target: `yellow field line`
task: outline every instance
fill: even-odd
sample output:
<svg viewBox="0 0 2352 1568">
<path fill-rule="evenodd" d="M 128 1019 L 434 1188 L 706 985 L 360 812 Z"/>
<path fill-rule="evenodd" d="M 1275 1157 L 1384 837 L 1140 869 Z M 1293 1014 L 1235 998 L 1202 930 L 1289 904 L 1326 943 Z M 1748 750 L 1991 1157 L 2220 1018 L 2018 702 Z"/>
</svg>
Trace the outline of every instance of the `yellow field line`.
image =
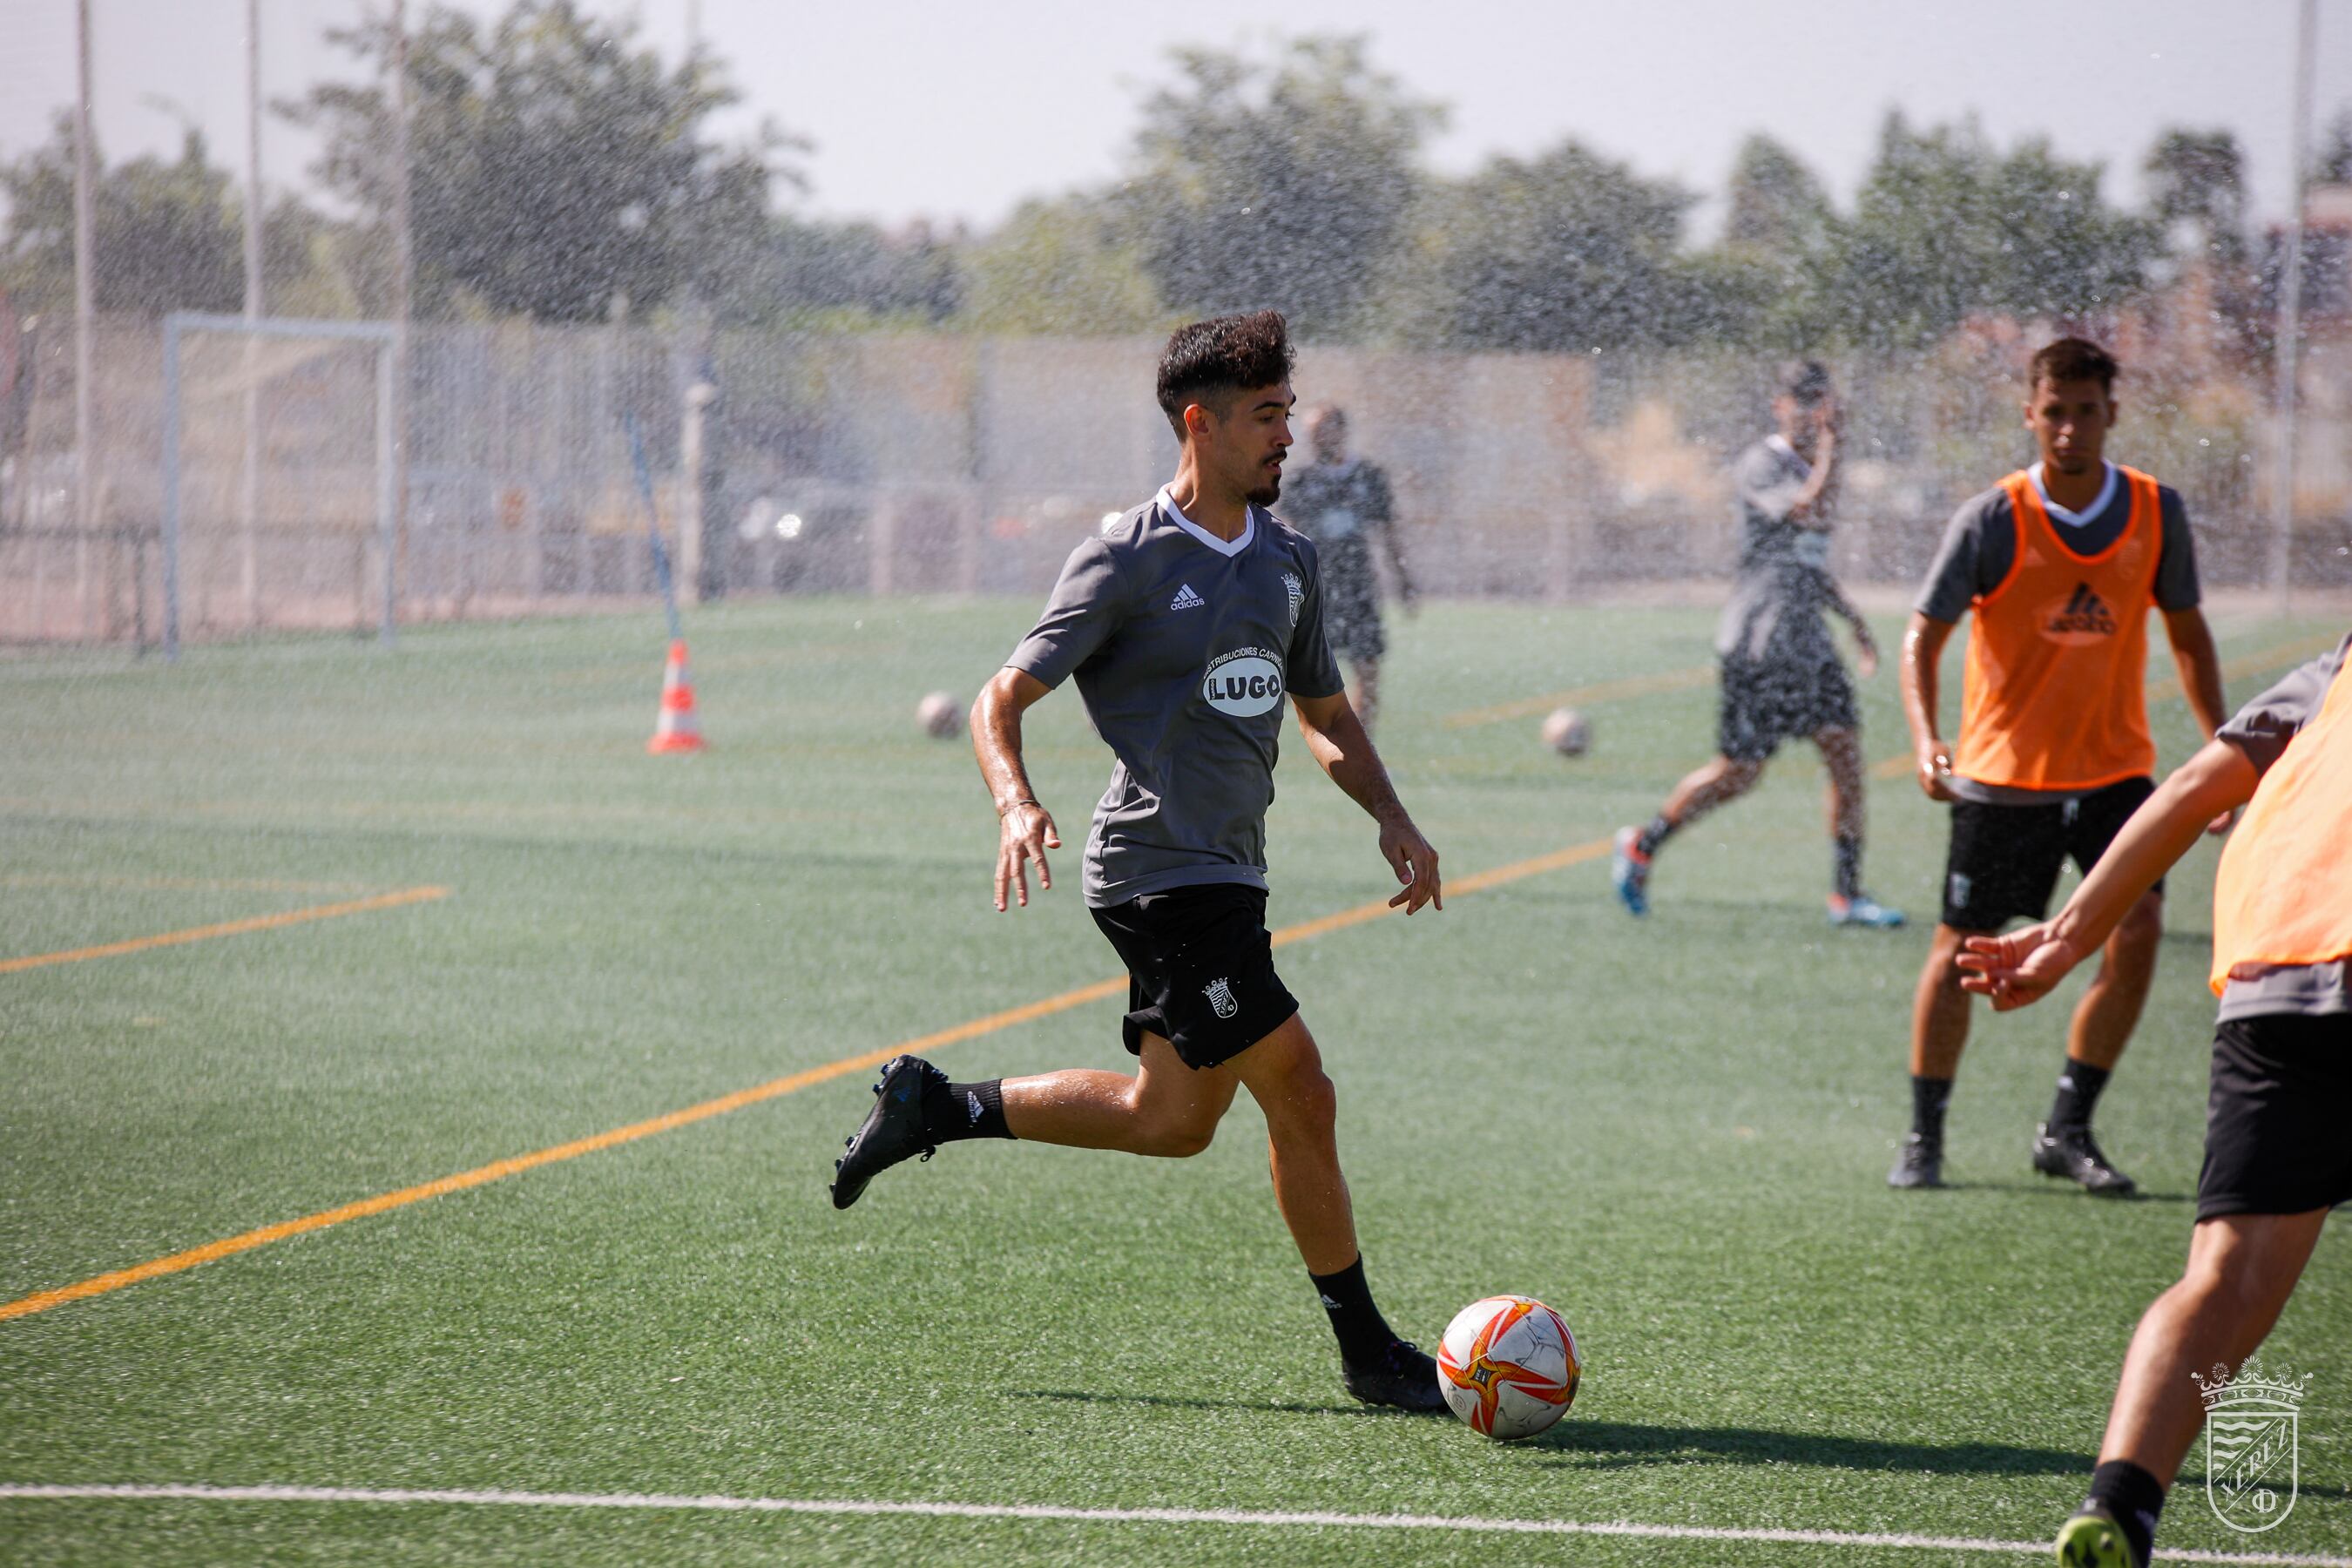
<svg viewBox="0 0 2352 1568">
<path fill-rule="evenodd" d="M 234 921 L 74 950 L 0 960 L 0 975 L 47 966 L 89 961 L 438 900 L 449 896 L 449 888 L 424 886 L 362 899 Z"/>
<path fill-rule="evenodd" d="M 1092 984 L 894 1045 L 798 1072 L 639 1122 L 246 1233 L 0 1305 L 0 1321 L 22 1317 L 184 1270 L 290 1237 L 455 1193 L 665 1132 L 878 1066 L 898 1054 L 931 1051 L 1126 993 L 1125 976 Z M 1448 890 L 1459 897 L 1591 859 L 1607 852 L 1608 841 L 1596 840 L 1462 878 Z M 1395 913 L 1383 900 L 1280 929 L 1272 935 L 1275 945 L 1284 945 Z"/>
<path fill-rule="evenodd" d="M 1714 666 L 1706 666 L 1601 682 L 1449 714 L 1441 721 L 1444 728 L 1454 729 L 1539 715 L 1559 706 L 1664 693 L 1705 684 L 1716 678 Z"/>
</svg>

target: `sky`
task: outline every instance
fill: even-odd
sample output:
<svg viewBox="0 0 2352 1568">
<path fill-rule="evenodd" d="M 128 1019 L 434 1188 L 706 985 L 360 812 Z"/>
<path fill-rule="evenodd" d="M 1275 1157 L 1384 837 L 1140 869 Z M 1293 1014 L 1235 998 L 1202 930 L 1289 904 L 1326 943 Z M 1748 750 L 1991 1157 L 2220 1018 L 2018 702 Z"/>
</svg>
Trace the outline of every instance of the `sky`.
<svg viewBox="0 0 2352 1568">
<path fill-rule="evenodd" d="M 2106 163 L 2105 195 L 2131 203 L 2142 194 L 2137 164 L 2163 126 L 2231 127 L 2249 153 L 2252 211 L 2267 220 L 2284 214 L 2296 0 L 1811 0 L 1804 6 L 1723 0 L 1290 0 L 1279 8 L 1207 0 L 1157 6 L 1073 0 L 996 0 L 984 6 L 879 0 L 823 5 L 756 0 L 583 0 L 592 15 L 638 19 L 645 38 L 674 55 L 693 17 L 744 97 L 734 131 L 768 120 L 815 143 L 799 161 L 811 188 L 788 205 L 813 216 L 993 226 L 1023 201 L 1115 179 L 1147 90 L 1171 77 L 1166 51 L 1184 43 L 1262 49 L 1278 34 L 1368 34 L 1374 63 L 1451 112 L 1428 151 L 1433 167 L 1462 174 L 1499 154 L 1531 155 L 1568 137 L 1713 198 L 1742 138 L 1760 129 L 1792 147 L 1844 201 L 1861 181 L 1886 110 L 1899 107 L 1916 125 L 1975 115 L 1997 145 L 2045 135 L 2063 154 Z M 224 164 L 243 159 L 245 0 L 92 0 L 98 137 L 110 160 L 176 150 L 184 123 L 202 127 Z M 0 159 L 36 144 L 74 94 L 74 0 L 0 0 Z M 352 74 L 351 62 L 320 37 L 383 0 L 261 0 L 264 97 L 297 97 L 311 80 Z M 2352 104 L 2352 6 L 2322 4 L 2315 62 L 2315 122 Z M 265 186 L 310 190 L 310 137 L 270 116 L 262 144 Z M 1694 213 L 1698 237 L 1719 220 L 1719 200 Z M 464 9 L 494 16 L 504 5 L 464 0 Z"/>
</svg>

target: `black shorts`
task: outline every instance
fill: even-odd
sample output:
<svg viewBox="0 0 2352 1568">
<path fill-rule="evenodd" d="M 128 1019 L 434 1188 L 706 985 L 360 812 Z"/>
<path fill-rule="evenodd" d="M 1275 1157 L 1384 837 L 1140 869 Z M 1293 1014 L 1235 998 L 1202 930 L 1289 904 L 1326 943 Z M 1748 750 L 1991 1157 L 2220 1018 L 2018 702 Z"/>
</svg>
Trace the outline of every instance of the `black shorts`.
<svg viewBox="0 0 2352 1568">
<path fill-rule="evenodd" d="M 2231 1215 L 2293 1215 L 2352 1201 L 2352 1140 L 2345 1136 L 2352 1117 L 2352 1015 L 2309 1016 L 2277 1013 L 2219 1024 L 2212 1050 L 2205 1154 L 2199 1183 L 2197 1217 L 2200 1220 Z"/>
<path fill-rule="evenodd" d="M 1369 578 L 1335 580 L 1327 575 L 1323 586 L 1325 638 L 1335 657 L 1352 660 L 1377 659 L 1385 654 L 1385 634 L 1375 585 Z"/>
<path fill-rule="evenodd" d="M 1734 762 L 1762 763 L 1770 757 L 1784 739 L 1814 736 L 1826 730 L 1857 731 L 1858 719 L 1851 683 L 1841 662 L 1830 651 L 1826 657 L 1759 660 L 1739 656 L 1726 657 L 1720 661 L 1717 751 Z"/>
<path fill-rule="evenodd" d="M 2064 860 L 2070 858 L 2086 875 L 2133 814 L 2154 792 L 2152 780 L 2139 777 L 2121 781 L 2068 801 L 2048 805 L 1997 805 L 1963 801 L 1954 804 L 1945 885 L 1942 923 L 1962 931 L 1998 931 L 2011 919 L 2042 920 Z M 2164 884 L 2160 878 L 2152 890 L 2161 895 Z"/>
<path fill-rule="evenodd" d="M 1148 894 L 1089 912 L 1130 971 L 1130 1005 L 1121 1026 L 1126 1049 L 1139 1056 L 1146 1032 L 1167 1037 L 1186 1065 L 1198 1069 L 1219 1066 L 1285 1024 L 1299 1008 L 1273 965 L 1265 890 L 1239 884 L 1202 884 Z"/>
</svg>

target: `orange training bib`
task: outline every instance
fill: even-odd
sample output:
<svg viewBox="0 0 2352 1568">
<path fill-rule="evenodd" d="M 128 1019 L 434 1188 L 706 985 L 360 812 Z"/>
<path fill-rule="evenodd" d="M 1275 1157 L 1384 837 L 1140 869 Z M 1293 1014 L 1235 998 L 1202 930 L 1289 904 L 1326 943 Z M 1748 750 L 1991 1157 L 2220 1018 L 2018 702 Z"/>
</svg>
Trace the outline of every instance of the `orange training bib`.
<svg viewBox="0 0 2352 1568">
<path fill-rule="evenodd" d="M 2146 627 L 2163 543 L 2158 486 L 2147 475 L 2117 466 L 2129 495 L 2129 514 L 2120 536 L 2104 551 L 2089 557 L 2073 552 L 2050 519 L 2027 473 L 2014 473 L 2002 482 L 2011 505 L 2016 546 L 2011 571 L 1990 592 L 1978 595 L 1964 675 L 1962 718 L 1955 772 L 1986 784 L 2051 790 L 2090 789 L 2152 773 L 2157 758 L 2145 705 Z"/>
<path fill-rule="evenodd" d="M 2234 968 L 2308 965 L 2352 956 L 2352 660 L 2334 679 L 2318 716 L 2297 734 L 2265 774 L 2223 852 L 2216 878 L 2211 988 L 2219 995 Z"/>
</svg>

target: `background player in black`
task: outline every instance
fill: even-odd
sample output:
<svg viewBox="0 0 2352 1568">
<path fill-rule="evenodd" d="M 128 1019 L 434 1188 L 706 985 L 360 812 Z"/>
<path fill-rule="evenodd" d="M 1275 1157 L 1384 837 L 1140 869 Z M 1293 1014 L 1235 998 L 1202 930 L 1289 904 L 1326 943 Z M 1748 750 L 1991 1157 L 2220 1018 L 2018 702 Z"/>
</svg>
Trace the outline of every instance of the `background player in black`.
<svg viewBox="0 0 2352 1568">
<path fill-rule="evenodd" d="M 1827 371 L 1815 361 L 1783 365 L 1773 403 L 1778 430 L 1743 451 L 1733 470 L 1740 521 L 1739 556 L 1733 594 L 1719 623 L 1717 645 L 1720 664 L 1717 755 L 1679 781 L 1647 826 L 1619 831 L 1612 858 L 1612 881 L 1629 913 L 1644 915 L 1652 858 L 1676 829 L 1750 790 L 1782 739 L 1802 736 L 1818 746 L 1829 771 L 1827 806 L 1833 855 L 1829 915 L 1833 923 L 1879 927 L 1900 926 L 1905 917 L 1871 899 L 1861 887 L 1864 779 L 1853 687 L 1822 618 L 1832 612 L 1852 626 L 1865 679 L 1876 669 L 1876 649 L 1866 623 L 1840 590 L 1828 569 L 1830 529 L 1838 480 L 1839 409 Z"/>
<path fill-rule="evenodd" d="M 1381 662 L 1387 651 L 1373 548 L 1376 542 L 1394 574 L 1401 604 L 1410 614 L 1417 596 L 1403 557 L 1394 520 L 1392 492 L 1384 472 L 1370 461 L 1348 455 L 1348 424 L 1343 409 L 1328 405 L 1311 411 L 1306 422 L 1316 460 L 1287 477 L 1282 514 L 1317 543 L 1321 563 L 1326 634 L 1334 654 L 1349 665 L 1349 700 L 1369 732 L 1376 721 Z"/>
</svg>

